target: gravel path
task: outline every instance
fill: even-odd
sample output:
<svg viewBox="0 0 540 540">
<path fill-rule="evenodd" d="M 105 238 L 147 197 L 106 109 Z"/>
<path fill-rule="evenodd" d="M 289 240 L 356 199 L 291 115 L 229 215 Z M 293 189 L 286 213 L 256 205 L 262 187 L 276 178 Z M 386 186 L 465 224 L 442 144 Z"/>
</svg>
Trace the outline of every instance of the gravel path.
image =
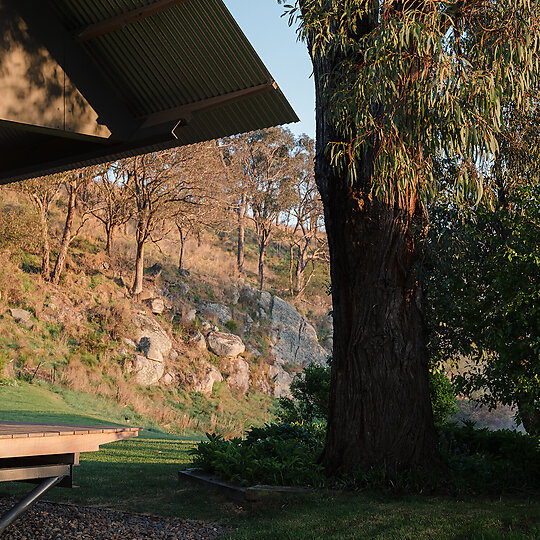
<svg viewBox="0 0 540 540">
<path fill-rule="evenodd" d="M 214 539 L 231 531 L 215 525 L 174 518 L 167 518 L 128 513 L 102 508 L 83 507 L 72 505 L 39 502 L 9 527 L 3 535 L 1 540 L 51 540 L 55 539 L 102 540 L 116 539 L 120 540 L 151 539 L 159 540 L 186 539 Z M 0 499 L 0 514 L 4 513 L 16 503 L 15 498 Z"/>
</svg>

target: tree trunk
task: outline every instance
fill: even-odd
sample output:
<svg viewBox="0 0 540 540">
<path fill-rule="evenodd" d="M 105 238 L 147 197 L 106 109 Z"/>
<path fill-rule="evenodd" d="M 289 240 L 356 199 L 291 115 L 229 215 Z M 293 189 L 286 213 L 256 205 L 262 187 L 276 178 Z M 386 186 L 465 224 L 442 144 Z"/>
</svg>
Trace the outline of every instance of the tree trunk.
<svg viewBox="0 0 540 540">
<path fill-rule="evenodd" d="M 259 246 L 259 254 L 258 273 L 260 290 L 262 291 L 264 286 L 264 264 L 266 244 L 266 240 L 264 236 L 260 239 Z"/>
<path fill-rule="evenodd" d="M 327 435 L 322 461 L 328 475 L 350 473 L 361 467 L 381 466 L 390 472 L 407 469 L 439 467 L 440 461 L 429 395 L 428 372 L 423 319 L 420 307 L 421 290 L 415 276 L 415 268 L 421 254 L 421 247 L 414 237 L 415 229 L 423 230 L 425 216 L 415 193 L 396 195 L 396 201 L 383 202 L 370 196 L 374 152 L 366 153 L 358 171 L 358 179 L 353 186 L 332 167 L 330 155 L 326 150 L 330 141 L 339 141 L 332 124 L 325 119 L 324 76 L 332 70 L 331 59 L 316 56 L 313 60 L 317 103 L 317 143 L 315 176 L 323 202 L 330 254 L 334 327 L 334 345 L 332 367 L 330 404 Z"/>
<path fill-rule="evenodd" d="M 238 231 L 237 250 L 237 268 L 239 273 L 242 274 L 244 270 L 245 237 L 245 215 L 246 197 L 245 193 L 242 193 L 241 200 L 237 212 Z"/>
<path fill-rule="evenodd" d="M 144 254 L 145 240 L 137 240 L 137 246 L 135 268 L 135 273 L 134 282 L 132 288 L 132 294 L 136 295 L 141 293 L 143 289 L 144 260 Z"/>
<path fill-rule="evenodd" d="M 72 185 L 68 185 L 68 192 L 69 196 L 68 203 L 67 212 L 63 235 L 58 256 L 56 261 L 52 279 L 53 284 L 58 285 L 65 266 L 69 246 L 72 240 L 72 233 L 76 204 L 76 188 Z"/>
<path fill-rule="evenodd" d="M 304 280 L 305 271 L 307 264 L 305 260 L 305 255 L 308 248 L 302 249 L 299 245 L 298 249 L 296 266 L 295 271 L 295 281 L 296 281 L 294 294 L 297 296 L 303 292 L 304 288 L 305 278 Z"/>
<path fill-rule="evenodd" d="M 185 247 L 185 239 L 186 239 L 180 226 L 177 225 L 178 230 L 180 239 L 179 259 L 178 262 L 178 270 L 179 272 L 183 270 L 184 249 Z"/>
<path fill-rule="evenodd" d="M 106 252 L 108 257 L 112 257 L 113 234 L 114 236 L 115 226 L 111 224 L 112 225 L 106 226 Z"/>
</svg>

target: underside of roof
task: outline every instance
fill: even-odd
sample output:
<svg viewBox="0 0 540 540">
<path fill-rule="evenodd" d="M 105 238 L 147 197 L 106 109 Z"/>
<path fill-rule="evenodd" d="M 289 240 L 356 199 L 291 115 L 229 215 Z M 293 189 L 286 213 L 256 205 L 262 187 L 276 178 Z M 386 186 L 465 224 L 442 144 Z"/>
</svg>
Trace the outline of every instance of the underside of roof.
<svg viewBox="0 0 540 540">
<path fill-rule="evenodd" d="M 272 126 L 299 121 L 289 103 L 221 0 L 24 0 L 0 0 L 0 184 L 104 162 Z"/>
</svg>

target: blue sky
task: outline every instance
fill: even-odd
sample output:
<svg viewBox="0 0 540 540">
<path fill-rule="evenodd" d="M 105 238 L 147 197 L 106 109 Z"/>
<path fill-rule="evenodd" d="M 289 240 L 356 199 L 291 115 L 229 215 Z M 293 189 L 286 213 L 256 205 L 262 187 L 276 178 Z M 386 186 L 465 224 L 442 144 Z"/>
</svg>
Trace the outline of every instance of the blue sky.
<svg viewBox="0 0 540 540">
<path fill-rule="evenodd" d="M 280 17 L 284 11 L 283 6 L 278 4 L 276 0 L 224 0 L 226 5 L 264 62 L 295 110 L 301 121 L 287 126 L 296 134 L 306 133 L 312 137 L 315 137 L 314 84 L 311 75 L 312 68 L 305 44 L 297 40 L 296 29 L 288 26 L 288 17 Z"/>
</svg>

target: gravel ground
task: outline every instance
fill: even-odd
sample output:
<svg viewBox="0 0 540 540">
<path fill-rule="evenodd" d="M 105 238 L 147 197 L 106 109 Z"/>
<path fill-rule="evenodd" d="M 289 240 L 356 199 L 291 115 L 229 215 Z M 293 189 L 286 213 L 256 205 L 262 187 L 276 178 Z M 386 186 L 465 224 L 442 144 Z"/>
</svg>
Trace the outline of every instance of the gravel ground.
<svg viewBox="0 0 540 540">
<path fill-rule="evenodd" d="M 102 540 L 116 539 L 120 540 L 145 539 L 166 540 L 179 539 L 214 539 L 231 531 L 218 526 L 194 521 L 127 513 L 109 509 L 42 502 L 38 502 L 9 527 L 2 536 L 2 540 L 51 540 L 55 539 Z M 16 503 L 15 498 L 0 499 L 0 514 L 4 513 Z"/>
</svg>

